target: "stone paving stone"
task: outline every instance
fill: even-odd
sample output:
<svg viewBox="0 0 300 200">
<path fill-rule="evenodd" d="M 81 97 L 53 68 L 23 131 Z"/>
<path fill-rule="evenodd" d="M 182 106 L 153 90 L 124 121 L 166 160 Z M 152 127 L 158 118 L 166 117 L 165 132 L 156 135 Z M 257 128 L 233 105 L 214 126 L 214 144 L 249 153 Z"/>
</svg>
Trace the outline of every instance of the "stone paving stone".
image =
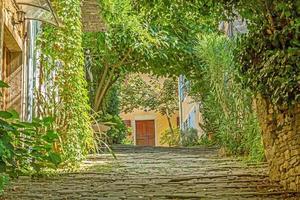
<svg viewBox="0 0 300 200">
<path fill-rule="evenodd" d="M 219 158 L 217 155 L 217 150 L 213 148 L 164 148 L 117 146 L 114 149 L 117 156 L 116 160 L 109 154 L 90 155 L 83 165 L 84 170 L 77 172 L 61 174 L 58 176 L 31 179 L 27 177 L 23 177 L 14 181 L 6 191 L 3 199 L 10 200 L 70 200 L 127 199 L 131 200 L 140 199 L 152 200 L 161 199 L 196 199 L 239 200 L 248 199 L 281 200 L 285 199 L 292 200 L 300 200 L 300 194 L 291 192 L 284 191 L 278 184 L 270 183 L 267 174 L 267 166 L 265 163 L 257 164 L 246 164 L 235 159 L 229 158 Z"/>
</svg>

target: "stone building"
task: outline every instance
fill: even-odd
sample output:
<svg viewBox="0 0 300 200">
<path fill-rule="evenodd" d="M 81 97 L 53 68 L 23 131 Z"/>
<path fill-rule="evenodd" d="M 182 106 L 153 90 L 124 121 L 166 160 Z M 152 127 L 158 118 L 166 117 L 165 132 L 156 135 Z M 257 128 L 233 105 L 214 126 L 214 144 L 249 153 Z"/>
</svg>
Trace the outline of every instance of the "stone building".
<svg viewBox="0 0 300 200">
<path fill-rule="evenodd" d="M 29 82 L 34 80 L 31 76 L 33 63 L 30 56 L 32 54 L 35 44 L 33 41 L 36 39 L 35 29 L 38 27 L 33 28 L 33 24 L 35 24 L 39 21 L 50 23 L 55 25 L 59 25 L 58 19 L 54 12 L 50 2 L 47 0 L 1 0 L 0 5 L 0 61 L 1 69 L 0 78 L 11 87 L 2 90 L 3 95 L 1 103 L 1 108 L 6 110 L 11 109 L 18 111 L 21 115 L 23 119 L 26 119 L 26 112 L 29 111 L 25 108 L 29 106 L 28 97 L 31 94 L 28 90 Z"/>
</svg>

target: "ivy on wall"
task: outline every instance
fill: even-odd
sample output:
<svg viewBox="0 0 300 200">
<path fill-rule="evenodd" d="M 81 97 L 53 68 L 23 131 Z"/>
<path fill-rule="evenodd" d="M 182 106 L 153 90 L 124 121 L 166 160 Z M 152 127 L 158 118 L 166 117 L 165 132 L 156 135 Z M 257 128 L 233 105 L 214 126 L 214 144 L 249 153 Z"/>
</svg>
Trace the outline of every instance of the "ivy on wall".
<svg viewBox="0 0 300 200">
<path fill-rule="evenodd" d="M 92 147 L 93 141 L 91 126 L 91 120 L 89 114 L 90 108 L 88 100 L 87 84 L 85 78 L 83 53 L 82 44 L 81 0 L 63 0 L 65 1 L 54 0 L 52 3 L 62 23 L 62 27 L 55 27 L 48 25 L 44 25 L 39 42 L 39 48 L 41 52 L 40 64 L 41 70 L 40 87 L 38 93 L 39 103 L 42 105 L 38 107 L 38 114 L 41 115 L 49 114 L 55 118 L 55 126 L 60 135 L 60 142 L 57 146 L 57 149 L 65 153 L 66 157 L 71 161 L 75 161 L 82 158 L 83 155 L 87 153 L 88 149 Z"/>
</svg>

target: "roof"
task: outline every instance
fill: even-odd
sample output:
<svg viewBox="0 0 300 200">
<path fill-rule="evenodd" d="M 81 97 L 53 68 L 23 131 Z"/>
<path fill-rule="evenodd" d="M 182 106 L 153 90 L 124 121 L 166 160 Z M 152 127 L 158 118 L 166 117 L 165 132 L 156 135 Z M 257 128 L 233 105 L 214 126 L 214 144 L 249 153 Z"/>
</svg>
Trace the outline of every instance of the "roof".
<svg viewBox="0 0 300 200">
<path fill-rule="evenodd" d="M 48 0 L 15 0 L 16 3 L 19 7 L 25 14 L 25 19 L 29 19 L 42 21 L 50 23 L 58 26 L 59 24 L 58 18 L 53 8 L 52 7 L 51 2 Z"/>
</svg>

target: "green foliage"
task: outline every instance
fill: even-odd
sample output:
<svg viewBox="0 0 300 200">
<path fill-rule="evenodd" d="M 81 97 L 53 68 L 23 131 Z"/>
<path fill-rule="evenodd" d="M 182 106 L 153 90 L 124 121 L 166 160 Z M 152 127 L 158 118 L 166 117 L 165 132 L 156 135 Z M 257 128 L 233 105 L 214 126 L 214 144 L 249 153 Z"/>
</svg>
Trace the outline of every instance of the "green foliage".
<svg viewBox="0 0 300 200">
<path fill-rule="evenodd" d="M 164 115 L 172 116 L 178 109 L 177 83 L 177 79 L 168 78 L 148 76 L 148 80 L 143 80 L 142 75 L 136 74 L 128 75 L 121 87 L 121 91 L 120 95 L 121 99 L 121 107 L 124 112 L 131 112 L 135 109 L 150 110 L 158 112 Z"/>
<path fill-rule="evenodd" d="M 4 187 L 8 184 L 9 180 L 9 178 L 6 174 L 2 173 L 0 175 L 0 193 L 1 195 L 4 191 Z"/>
<path fill-rule="evenodd" d="M 38 95 L 38 116 L 51 115 L 54 119 L 54 129 L 61 133 L 61 139 L 58 145 L 59 150 L 64 153 L 70 162 L 75 162 L 82 159 L 89 149 L 93 147 L 93 134 L 91 128 L 91 120 L 89 115 L 90 107 L 88 103 L 87 84 L 85 79 L 82 43 L 81 5 L 81 0 L 67 0 L 63 1 L 55 0 L 52 3 L 62 23 L 62 27 L 53 27 L 50 25 L 44 25 L 39 41 L 39 50 L 41 54 L 40 62 L 42 73 L 40 85 L 45 86 L 45 92 L 39 88 Z"/>
<path fill-rule="evenodd" d="M 119 0 L 99 0 L 101 11 L 101 16 L 107 26 L 107 31 L 103 33 L 84 33 L 83 41 L 85 52 L 85 65 L 90 89 L 91 105 L 95 112 L 103 111 L 105 107 L 105 97 L 110 89 L 119 78 L 124 78 L 129 73 L 135 72 L 152 73 L 167 76 L 171 76 L 178 75 L 185 72 L 189 72 L 189 68 L 197 65 L 196 52 L 194 48 L 197 41 L 197 35 L 199 32 L 212 31 L 217 23 L 207 10 L 207 6 L 200 1 L 196 4 L 191 2 L 174 1 L 157 1 L 153 2 L 145 1 Z"/>
<path fill-rule="evenodd" d="M 181 132 L 181 145 L 184 146 L 194 146 L 198 145 L 199 140 L 198 133 L 196 129 L 191 128 L 186 130 L 185 130 Z"/>
<path fill-rule="evenodd" d="M 118 80 L 123 73 L 122 65 L 125 63 L 119 61 L 118 54 L 119 49 L 117 49 L 111 45 L 111 32 L 105 33 L 85 33 L 83 37 L 83 45 L 85 53 L 85 63 L 86 75 L 89 87 L 89 95 L 91 106 L 97 114 L 96 120 L 100 121 L 110 126 L 111 129 L 100 139 L 110 144 L 121 143 L 125 137 L 127 132 L 126 126 L 119 117 L 120 109 L 119 91 Z"/>
<path fill-rule="evenodd" d="M 100 121 L 105 123 L 105 124 L 110 126 L 110 130 L 105 133 L 106 138 L 104 140 L 109 144 L 119 144 L 123 143 L 124 139 L 125 139 L 128 132 L 127 127 L 119 116 L 120 112 L 120 105 L 119 88 L 121 88 L 117 85 L 115 85 L 110 88 L 104 100 L 102 108 L 102 115 L 100 115 Z"/>
<path fill-rule="evenodd" d="M 0 129 L 2 134 L 1 135 L 0 147 L 1 157 L 1 171 L 15 176 L 25 172 L 29 172 L 32 170 L 35 172 L 39 172 L 43 168 L 56 168 L 62 161 L 61 155 L 55 152 L 53 147 L 54 143 L 59 140 L 59 134 L 51 129 L 51 127 L 53 120 L 50 118 L 45 118 L 41 120 L 35 118 L 31 123 L 25 122 L 20 122 L 15 112 L 11 113 L 12 112 L 4 111 L 12 116 L 3 118 L 2 114 L 0 118 L 1 125 Z"/>
<path fill-rule="evenodd" d="M 14 111 L 0 111 L 0 193 L 3 189 L 4 185 L 8 183 L 8 176 L 15 177 L 21 174 L 28 173 L 39 173 L 42 169 L 49 168 L 57 168 L 62 162 L 62 156 L 55 151 L 54 144 L 59 141 L 60 137 L 58 133 L 52 129 L 53 118 L 47 117 L 41 119 L 35 119 L 31 122 L 23 122 L 19 120 L 19 114 Z M 9 86 L 5 83 L 0 81 L 0 88 L 7 87 Z"/>
<path fill-rule="evenodd" d="M 177 128 L 172 131 L 169 129 L 165 130 L 161 135 L 160 142 L 162 144 L 167 144 L 169 146 L 179 146 L 180 144 L 180 140 L 181 132 L 179 128 Z"/>
<path fill-rule="evenodd" d="M 201 125 L 207 135 L 212 134 L 215 143 L 226 148 L 228 153 L 238 155 L 248 155 L 255 159 L 263 159 L 262 145 L 258 123 L 252 107 L 252 94 L 247 89 L 243 88 L 243 83 L 239 75 L 237 67 L 234 61 L 234 55 L 233 51 L 235 43 L 224 37 L 213 34 L 200 38 L 198 47 L 199 57 L 203 60 L 203 64 L 198 67 L 198 78 L 192 79 L 192 90 L 191 94 L 202 103 L 201 112 L 204 117 L 204 123 Z"/>
<path fill-rule="evenodd" d="M 199 141 L 198 134 L 196 129 L 190 129 L 183 131 L 182 131 L 178 128 L 172 130 L 168 129 L 163 132 L 160 139 L 161 144 L 166 144 L 169 146 L 182 146 L 186 147 L 190 146 L 194 146 L 198 145 Z"/>
<path fill-rule="evenodd" d="M 131 138 L 125 137 L 123 141 L 122 140 L 122 144 L 129 145 L 133 145 L 134 143 L 133 139 Z"/>
<path fill-rule="evenodd" d="M 148 75 L 148 77 L 145 75 L 135 74 L 133 75 L 128 75 L 123 84 L 121 88 L 121 107 L 124 112 L 131 112 L 135 109 L 139 109 L 147 111 L 154 111 L 159 113 L 167 118 L 168 123 L 170 131 L 174 131 L 173 126 L 171 122 L 171 118 L 178 110 L 177 80 L 171 78 L 155 77 Z"/>
<path fill-rule="evenodd" d="M 242 0 L 231 2 L 224 0 L 218 2 L 225 10 L 232 14 L 233 9 L 249 22 L 248 25 L 249 33 L 240 39 L 236 54 L 237 61 L 240 65 L 240 70 L 246 83 L 252 90 L 261 94 L 266 98 L 271 100 L 274 104 L 283 108 L 287 108 L 300 101 L 300 67 L 299 65 L 300 61 L 299 57 L 300 51 L 299 35 L 300 25 L 300 6 L 299 1 L 287 0 L 289 1 L 275 0 L 268 0 L 264 1 L 256 0 Z"/>
<path fill-rule="evenodd" d="M 101 68 L 109 67 L 109 72 L 113 71 L 114 75 L 118 76 L 124 72 L 130 71 L 131 72 L 154 73 L 153 74 L 174 76 L 189 71 L 189 68 L 197 64 L 196 53 L 194 48 L 197 41 L 197 34 L 205 32 L 210 32 L 214 30 L 217 24 L 215 18 L 207 9 L 207 5 L 201 1 L 194 2 L 184 1 L 156 1 L 152 2 L 146 1 L 118 0 L 99 0 L 101 11 L 101 16 L 106 24 L 108 30 L 104 33 L 87 33 L 84 37 L 85 48 L 89 49 L 91 57 L 93 63 L 98 63 Z"/>
<path fill-rule="evenodd" d="M 207 134 L 202 135 L 199 139 L 198 144 L 199 145 L 206 146 L 208 147 L 213 146 L 217 146 L 216 141 L 211 139 L 212 138 L 209 138 Z"/>
<path fill-rule="evenodd" d="M 116 115 L 104 114 L 106 115 L 102 115 L 100 121 L 105 123 L 110 126 L 110 130 L 108 130 L 105 134 L 105 138 L 102 139 L 108 144 L 121 144 L 124 140 L 126 137 L 128 131 L 126 126 L 121 118 L 117 115 Z"/>
<path fill-rule="evenodd" d="M 105 98 L 104 103 L 106 104 L 103 107 L 103 112 L 112 115 L 119 115 L 120 113 L 120 97 L 119 95 L 120 91 L 120 86 L 115 84 L 116 85 L 112 86 Z"/>
</svg>

